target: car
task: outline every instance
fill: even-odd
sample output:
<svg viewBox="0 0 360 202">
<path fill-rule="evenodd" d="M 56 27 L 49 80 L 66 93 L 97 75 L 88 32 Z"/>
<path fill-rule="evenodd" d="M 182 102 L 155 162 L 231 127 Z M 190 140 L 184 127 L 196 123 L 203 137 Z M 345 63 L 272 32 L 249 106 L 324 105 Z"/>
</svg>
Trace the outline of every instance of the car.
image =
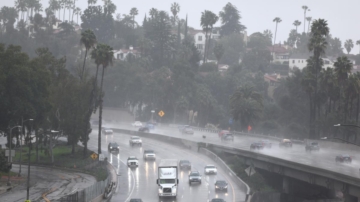
<svg viewBox="0 0 360 202">
<path fill-rule="evenodd" d="M 156 155 L 154 151 L 152 150 L 144 150 L 143 158 L 145 161 L 150 160 L 154 160 L 155 162 L 156 158 Z"/>
<path fill-rule="evenodd" d="M 137 130 L 140 132 L 148 132 L 151 130 L 146 126 L 142 126 L 144 127 L 141 127 Z"/>
<path fill-rule="evenodd" d="M 217 174 L 217 170 L 216 166 L 212 165 L 206 165 L 204 169 L 205 176 L 206 175 L 211 174 L 215 174 L 216 175 Z"/>
<path fill-rule="evenodd" d="M 181 130 L 182 135 L 183 134 L 189 134 L 193 135 L 194 133 L 193 129 L 189 126 L 185 127 Z"/>
<path fill-rule="evenodd" d="M 231 133 L 227 130 L 221 130 L 218 134 L 218 135 L 221 139 L 222 135 L 229 133 Z"/>
<path fill-rule="evenodd" d="M 250 145 L 250 150 L 260 150 L 264 149 L 264 145 L 260 142 L 255 142 Z"/>
<path fill-rule="evenodd" d="M 102 128 L 102 133 L 106 135 L 110 135 L 113 134 L 113 130 L 109 128 L 103 127 Z"/>
<path fill-rule="evenodd" d="M 234 135 L 230 133 L 226 133 L 222 135 L 221 138 L 222 141 L 234 141 Z"/>
<path fill-rule="evenodd" d="M 271 148 L 272 147 L 272 143 L 268 140 L 261 140 L 260 143 L 262 143 L 265 149 L 266 148 Z"/>
<path fill-rule="evenodd" d="M 129 141 L 129 144 L 132 146 L 136 146 L 137 145 L 142 146 L 142 141 L 140 137 L 136 136 L 132 136 Z"/>
<path fill-rule="evenodd" d="M 192 171 L 189 175 L 189 185 L 191 185 L 191 183 L 196 182 L 197 182 L 201 184 L 201 176 L 199 172 L 197 171 Z"/>
<path fill-rule="evenodd" d="M 288 139 L 284 139 L 280 141 L 279 146 L 280 147 L 290 148 L 289 147 L 291 148 L 292 146 L 292 141 Z"/>
<path fill-rule="evenodd" d="M 184 169 L 191 170 L 191 165 L 190 161 L 186 160 L 180 160 L 179 163 L 179 167 L 181 170 Z"/>
<path fill-rule="evenodd" d="M 183 129 L 187 127 L 189 127 L 189 125 L 180 125 L 179 127 L 178 125 L 179 132 L 182 132 Z"/>
<path fill-rule="evenodd" d="M 139 163 L 137 158 L 134 156 L 130 156 L 129 158 L 128 156 L 127 163 L 128 167 L 138 167 Z"/>
<path fill-rule="evenodd" d="M 134 121 L 136 122 L 132 123 L 132 126 L 137 127 L 141 127 L 144 125 L 139 121 Z"/>
<path fill-rule="evenodd" d="M 134 199 L 130 199 L 130 201 L 128 202 L 143 202 L 142 199 L 136 199 L 138 198 Z"/>
<path fill-rule="evenodd" d="M 157 126 L 157 122 L 153 120 L 152 122 L 151 120 L 147 122 L 147 124 L 151 124 L 155 126 Z"/>
<path fill-rule="evenodd" d="M 146 126 L 149 130 L 154 129 L 155 129 L 155 125 L 151 123 L 147 123 Z"/>
<path fill-rule="evenodd" d="M 320 147 L 318 143 L 319 142 L 312 142 L 310 143 L 305 146 L 305 150 L 308 151 L 320 151 Z"/>
<path fill-rule="evenodd" d="M 210 201 L 211 202 L 227 202 L 223 199 L 219 198 L 215 198 Z"/>
<path fill-rule="evenodd" d="M 119 152 L 119 145 L 118 144 L 114 142 L 115 143 L 109 143 L 108 146 L 108 151 L 111 152 L 116 151 L 114 152 Z"/>
<path fill-rule="evenodd" d="M 228 190 L 228 183 L 226 181 L 222 180 L 217 180 L 215 183 L 215 191 L 223 191 L 227 192 Z"/>
<path fill-rule="evenodd" d="M 342 155 L 340 155 L 336 156 L 335 160 L 336 162 L 347 163 L 351 163 L 352 161 L 352 157 L 350 155 L 346 154 Z"/>
</svg>

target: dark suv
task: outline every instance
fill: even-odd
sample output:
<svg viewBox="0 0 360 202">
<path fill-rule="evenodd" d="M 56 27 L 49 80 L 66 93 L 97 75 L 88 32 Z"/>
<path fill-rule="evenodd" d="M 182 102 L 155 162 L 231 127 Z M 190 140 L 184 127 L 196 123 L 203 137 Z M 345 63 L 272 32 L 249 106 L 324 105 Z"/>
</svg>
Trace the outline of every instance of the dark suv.
<svg viewBox="0 0 360 202">
<path fill-rule="evenodd" d="M 197 171 L 192 171 L 189 175 L 189 184 L 191 185 L 192 182 L 197 182 L 201 184 L 201 176 L 199 172 Z"/>
<path fill-rule="evenodd" d="M 191 170 L 191 163 L 187 160 L 180 160 L 179 163 L 179 167 L 182 171 L 182 169 L 186 169 Z"/>
<path fill-rule="evenodd" d="M 306 145 L 305 148 L 306 151 L 319 151 L 320 149 L 319 144 L 316 142 L 311 142 L 311 143 Z"/>
<path fill-rule="evenodd" d="M 119 145 L 116 143 L 109 143 L 108 146 L 108 151 L 111 152 L 116 151 L 114 152 L 119 152 Z"/>
<path fill-rule="evenodd" d="M 215 183 L 215 191 L 223 191 L 227 192 L 228 190 L 228 183 L 226 181 L 222 180 L 217 180 Z"/>
</svg>

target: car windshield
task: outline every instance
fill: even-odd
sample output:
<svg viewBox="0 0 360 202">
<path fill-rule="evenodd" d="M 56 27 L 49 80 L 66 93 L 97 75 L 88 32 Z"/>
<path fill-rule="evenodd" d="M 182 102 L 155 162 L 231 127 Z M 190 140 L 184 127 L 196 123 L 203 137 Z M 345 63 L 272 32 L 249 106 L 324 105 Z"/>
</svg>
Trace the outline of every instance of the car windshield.
<svg viewBox="0 0 360 202">
<path fill-rule="evenodd" d="M 224 181 L 216 181 L 216 184 L 221 185 L 223 185 L 228 184 Z"/>
<path fill-rule="evenodd" d="M 117 143 L 111 143 L 110 146 L 115 147 L 119 146 L 118 145 Z"/>
<path fill-rule="evenodd" d="M 189 175 L 192 176 L 198 176 L 201 175 L 197 172 L 193 172 Z"/>
<path fill-rule="evenodd" d="M 317 143 L 311 143 L 311 145 L 316 146 L 319 144 Z"/>
<path fill-rule="evenodd" d="M 128 160 L 137 160 L 137 158 L 135 157 L 129 157 Z"/>
<path fill-rule="evenodd" d="M 145 150 L 144 153 L 154 153 L 154 151 L 152 150 Z"/>
<path fill-rule="evenodd" d="M 181 159 L 180 164 L 188 164 L 191 163 L 187 160 L 182 160 Z"/>
<path fill-rule="evenodd" d="M 137 137 L 133 137 L 130 139 L 135 140 L 139 140 L 141 138 Z"/>
<path fill-rule="evenodd" d="M 211 202 L 224 202 L 224 200 L 222 199 L 212 199 Z"/>
<path fill-rule="evenodd" d="M 175 183 L 175 179 L 160 179 L 159 182 L 161 184 L 174 184 Z"/>
<path fill-rule="evenodd" d="M 209 169 L 215 169 L 215 166 L 207 166 L 204 168 Z"/>
</svg>

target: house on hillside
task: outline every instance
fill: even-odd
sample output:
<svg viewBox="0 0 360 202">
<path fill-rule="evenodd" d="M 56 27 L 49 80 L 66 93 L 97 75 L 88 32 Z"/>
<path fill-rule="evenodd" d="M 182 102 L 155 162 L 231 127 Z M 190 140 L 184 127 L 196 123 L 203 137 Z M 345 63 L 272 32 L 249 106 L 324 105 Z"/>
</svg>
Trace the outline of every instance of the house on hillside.
<svg viewBox="0 0 360 202">
<path fill-rule="evenodd" d="M 130 58 L 129 57 L 133 56 L 135 58 L 139 58 L 141 55 L 139 51 L 135 49 L 131 46 L 130 45 L 129 49 L 124 49 L 116 50 L 112 51 L 114 52 L 114 58 L 117 60 L 126 61 Z"/>
<path fill-rule="evenodd" d="M 268 96 L 273 99 L 274 97 L 274 91 L 278 86 L 280 78 L 281 80 L 281 75 L 279 74 L 265 74 L 264 77 L 264 81 L 268 83 L 269 85 L 267 91 Z"/>
<path fill-rule="evenodd" d="M 272 63 L 282 64 L 286 64 L 286 66 L 289 62 L 290 51 L 285 47 L 280 44 L 276 44 L 272 46 L 267 47 L 270 52 L 272 56 Z"/>
<path fill-rule="evenodd" d="M 202 30 L 190 30 L 190 34 L 194 37 L 194 41 L 195 45 L 199 51 L 199 52 L 203 54 L 205 49 L 205 40 L 206 42 L 205 32 Z"/>
</svg>

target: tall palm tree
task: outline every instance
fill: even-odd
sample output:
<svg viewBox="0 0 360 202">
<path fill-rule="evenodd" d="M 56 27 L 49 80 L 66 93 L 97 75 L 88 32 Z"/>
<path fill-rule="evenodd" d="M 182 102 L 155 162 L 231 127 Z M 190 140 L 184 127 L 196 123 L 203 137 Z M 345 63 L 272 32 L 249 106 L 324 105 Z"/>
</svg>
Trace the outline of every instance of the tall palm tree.
<svg viewBox="0 0 360 202">
<path fill-rule="evenodd" d="M 158 14 L 158 10 L 154 8 L 151 8 L 149 12 L 149 16 L 150 15 L 152 19 Z"/>
<path fill-rule="evenodd" d="M 83 79 L 85 70 L 85 64 L 87 56 L 88 51 L 95 46 L 96 42 L 96 37 L 92 30 L 90 30 L 88 29 L 81 33 L 81 36 L 80 43 L 84 45 L 86 50 L 85 49 L 85 54 L 83 63 L 83 67 L 81 73 L 81 79 Z"/>
<path fill-rule="evenodd" d="M 300 24 L 302 23 L 298 20 L 295 20 L 293 24 L 296 28 L 296 33 L 297 31 L 298 26 L 302 25 Z"/>
<path fill-rule="evenodd" d="M 306 16 L 306 12 L 311 10 L 307 8 L 309 7 L 305 5 L 303 5 L 302 8 L 304 11 L 304 34 L 305 32 L 305 26 L 306 22 L 305 24 Z"/>
<path fill-rule="evenodd" d="M 27 10 L 26 6 L 27 6 L 26 4 L 26 0 L 16 0 L 15 3 L 15 8 L 19 11 L 19 15 L 21 20 L 24 20 L 24 12 Z M 21 11 L 21 15 L 20 13 Z"/>
<path fill-rule="evenodd" d="M 281 18 L 277 17 L 273 19 L 273 22 L 277 23 L 276 24 L 275 34 L 274 39 L 274 47 L 276 42 L 276 37 L 277 31 L 278 23 L 282 22 Z"/>
<path fill-rule="evenodd" d="M 173 15 L 173 25 L 175 25 L 177 19 L 177 15 L 180 11 L 180 5 L 178 3 L 174 2 L 171 6 L 171 11 Z"/>
<path fill-rule="evenodd" d="M 81 17 L 81 10 L 78 6 L 75 10 L 75 14 L 77 17 L 77 22 L 76 22 L 79 26 L 78 22 L 79 14 Z"/>
<path fill-rule="evenodd" d="M 351 50 L 354 46 L 352 39 L 349 39 L 345 41 L 344 46 L 348 54 L 352 51 Z"/>
<path fill-rule="evenodd" d="M 306 32 L 309 32 L 310 27 L 312 19 L 312 17 L 306 17 L 306 19 L 308 22 L 308 31 Z"/>
<path fill-rule="evenodd" d="M 356 45 L 359 45 L 359 55 L 360 53 L 360 40 L 357 40 L 356 43 Z"/>
<path fill-rule="evenodd" d="M 99 100 L 99 124 L 98 143 L 98 153 L 101 154 L 101 135 L 102 119 L 102 115 L 103 95 L 102 90 L 103 86 L 104 74 L 106 68 L 110 65 L 112 65 L 113 59 L 113 50 L 110 46 L 103 44 L 98 44 L 95 50 L 94 48 L 94 51 L 96 51 L 95 57 L 95 62 L 102 65 L 102 74 L 100 87 Z"/>
<path fill-rule="evenodd" d="M 97 3 L 97 0 L 88 0 L 88 7 Z"/>
<path fill-rule="evenodd" d="M 209 53 L 210 43 L 211 45 L 212 32 L 214 25 L 219 19 L 219 18 L 216 14 L 211 12 L 209 18 L 210 18 L 209 25 L 209 29 L 210 35 L 208 39 L 208 42 L 205 44 L 207 44 L 206 46 L 207 48 L 206 53 L 206 57 L 205 59 L 206 61 Z"/>
<path fill-rule="evenodd" d="M 208 33 L 211 32 L 213 25 L 217 22 L 218 18 L 218 16 L 212 12 L 207 10 L 203 11 L 201 17 L 201 21 L 200 23 L 203 29 L 204 32 L 205 30 L 205 45 L 204 50 L 203 63 L 207 62 L 206 61 L 207 43 L 209 36 L 208 38 Z"/>
<path fill-rule="evenodd" d="M 130 15 L 132 16 L 133 24 L 133 30 L 135 27 L 135 16 L 138 15 L 138 9 L 134 7 L 134 9 L 133 7 L 130 11 Z"/>
</svg>

